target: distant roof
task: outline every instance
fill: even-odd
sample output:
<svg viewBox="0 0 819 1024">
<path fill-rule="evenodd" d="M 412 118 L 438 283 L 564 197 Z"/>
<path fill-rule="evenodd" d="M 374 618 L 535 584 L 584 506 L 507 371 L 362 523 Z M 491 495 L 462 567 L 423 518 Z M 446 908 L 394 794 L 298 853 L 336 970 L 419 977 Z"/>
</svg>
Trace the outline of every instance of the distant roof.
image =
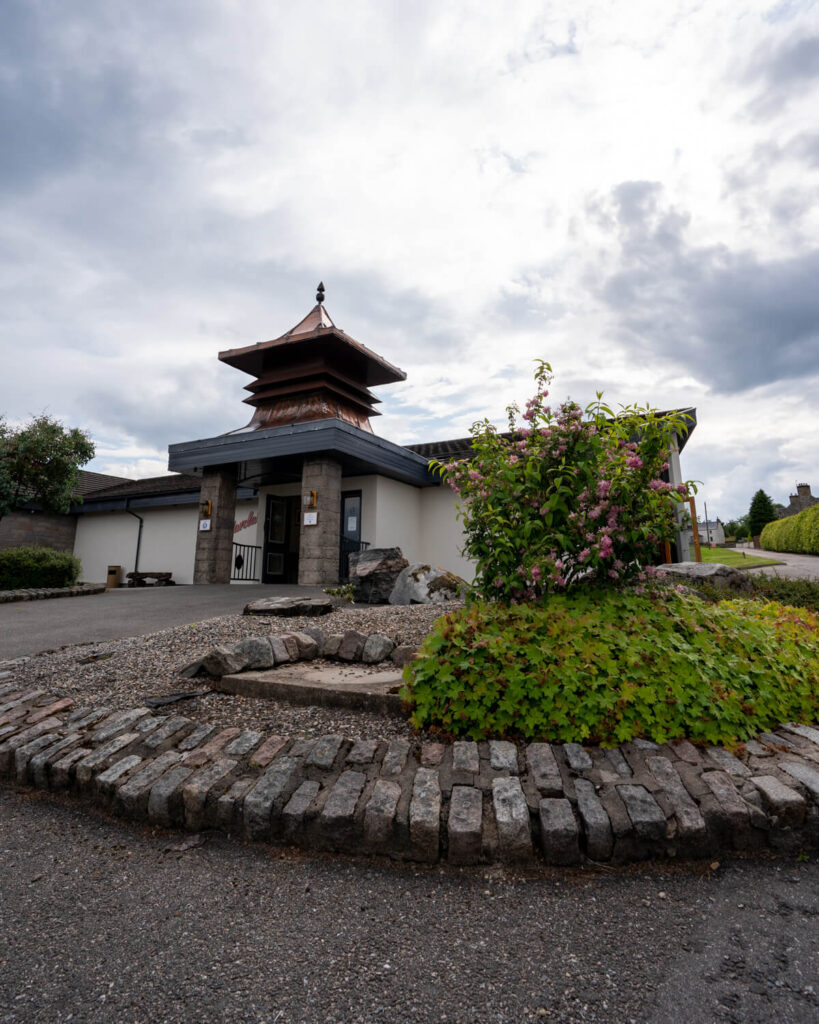
<svg viewBox="0 0 819 1024">
<path fill-rule="evenodd" d="M 78 482 L 75 492 L 77 495 L 84 496 L 119 483 L 130 482 L 130 478 L 105 474 L 90 471 L 80 470 Z"/>
<path fill-rule="evenodd" d="M 473 453 L 472 448 L 473 437 L 470 437 L 416 444 L 406 445 L 407 449 L 430 460 L 449 461 L 458 461 L 471 458 Z M 688 433 L 680 439 L 680 451 L 684 448 L 685 444 L 696 426 L 696 409 L 692 407 L 667 411 L 677 413 L 685 417 L 690 425 Z M 510 440 L 514 434 L 504 431 L 500 436 Z M 658 412 L 659 416 L 667 415 L 667 412 Z"/>
<path fill-rule="evenodd" d="M 164 476 L 134 480 L 128 480 L 93 491 L 94 500 L 111 497 L 122 498 L 134 495 L 152 495 L 174 493 L 194 490 L 199 491 L 201 487 L 201 478 L 192 475 L 182 474 L 169 474 Z"/>
</svg>

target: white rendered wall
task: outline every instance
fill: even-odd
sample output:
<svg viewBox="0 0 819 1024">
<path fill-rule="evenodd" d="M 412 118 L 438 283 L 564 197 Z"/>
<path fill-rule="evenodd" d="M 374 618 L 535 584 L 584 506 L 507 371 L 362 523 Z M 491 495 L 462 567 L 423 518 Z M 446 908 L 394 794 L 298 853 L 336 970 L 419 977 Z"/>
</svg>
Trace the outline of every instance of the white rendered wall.
<svg viewBox="0 0 819 1024">
<path fill-rule="evenodd" d="M 457 497 L 450 487 L 445 484 L 439 486 L 426 488 L 420 491 L 421 501 L 421 514 L 422 560 L 455 573 L 471 583 L 475 573 L 475 563 L 461 555 L 464 539 L 461 521 L 457 517 Z"/>
<path fill-rule="evenodd" d="M 138 513 L 143 519 L 139 564 L 140 571 L 172 572 L 175 583 L 192 583 L 198 516 L 197 506 L 188 506 L 163 509 L 141 509 Z M 86 582 L 106 582 L 108 565 L 121 565 L 124 583 L 126 573 L 134 569 L 139 522 L 134 516 L 124 512 L 83 513 L 78 517 L 74 553 L 82 563 L 81 579 Z"/>
</svg>

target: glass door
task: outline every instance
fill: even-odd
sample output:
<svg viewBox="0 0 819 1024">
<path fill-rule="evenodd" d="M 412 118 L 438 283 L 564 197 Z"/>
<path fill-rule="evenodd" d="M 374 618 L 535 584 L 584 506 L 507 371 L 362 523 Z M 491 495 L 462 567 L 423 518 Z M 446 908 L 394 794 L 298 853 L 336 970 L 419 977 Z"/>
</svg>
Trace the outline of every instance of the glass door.
<svg viewBox="0 0 819 1024">
<path fill-rule="evenodd" d="M 349 579 L 349 554 L 361 550 L 361 518 L 362 496 L 361 491 L 342 492 L 341 499 L 339 578 L 342 583 Z"/>
</svg>

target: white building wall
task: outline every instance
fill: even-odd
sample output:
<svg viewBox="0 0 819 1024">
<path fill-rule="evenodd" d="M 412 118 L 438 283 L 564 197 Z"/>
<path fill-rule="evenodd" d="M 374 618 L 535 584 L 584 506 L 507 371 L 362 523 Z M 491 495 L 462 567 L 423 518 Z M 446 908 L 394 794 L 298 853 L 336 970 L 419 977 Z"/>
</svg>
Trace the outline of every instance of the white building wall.
<svg viewBox="0 0 819 1024">
<path fill-rule="evenodd" d="M 455 573 L 471 583 L 475 574 L 475 563 L 463 556 L 464 535 L 461 522 L 457 517 L 457 497 L 450 487 L 445 485 L 427 488 L 419 492 L 421 497 L 421 514 L 422 560 Z"/>
<path fill-rule="evenodd" d="M 188 506 L 163 509 L 141 509 L 138 513 L 143 519 L 139 564 L 140 571 L 170 571 L 178 584 L 192 583 L 198 518 L 197 506 Z M 122 566 L 123 582 L 127 572 L 134 570 L 139 522 L 134 516 L 124 512 L 83 513 L 78 517 L 74 553 L 82 563 L 81 579 L 87 582 L 106 582 L 108 565 Z"/>
</svg>

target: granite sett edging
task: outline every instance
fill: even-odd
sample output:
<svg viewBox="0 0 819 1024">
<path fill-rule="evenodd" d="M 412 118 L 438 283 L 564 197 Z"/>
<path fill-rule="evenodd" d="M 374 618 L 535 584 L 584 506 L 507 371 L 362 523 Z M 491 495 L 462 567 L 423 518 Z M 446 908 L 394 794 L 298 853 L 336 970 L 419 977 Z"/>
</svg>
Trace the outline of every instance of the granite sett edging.
<svg viewBox="0 0 819 1024">
<path fill-rule="evenodd" d="M 611 750 L 571 744 L 489 742 L 422 743 L 405 740 L 352 739 L 337 735 L 303 739 L 199 723 L 181 715 L 155 715 L 145 707 L 125 711 L 75 706 L 71 698 L 57 698 L 40 689 L 22 690 L 12 681 L 0 684 L 0 778 L 45 791 L 67 793 L 127 818 L 196 831 L 215 829 L 252 840 L 430 863 L 444 860 L 457 865 L 491 863 L 572 865 L 585 861 L 618 863 L 665 857 L 698 858 L 729 850 L 771 849 L 788 854 L 819 846 L 819 727 L 789 724 L 747 743 L 740 757 L 719 748 L 698 748 L 685 741 L 660 746 L 639 740 Z"/>
<path fill-rule="evenodd" d="M 73 586 L 54 588 L 29 588 L 14 590 L 0 590 L 0 603 L 9 603 L 27 601 L 73 597 L 92 595 L 104 593 L 107 589 L 105 584 L 78 584 Z"/>
</svg>

